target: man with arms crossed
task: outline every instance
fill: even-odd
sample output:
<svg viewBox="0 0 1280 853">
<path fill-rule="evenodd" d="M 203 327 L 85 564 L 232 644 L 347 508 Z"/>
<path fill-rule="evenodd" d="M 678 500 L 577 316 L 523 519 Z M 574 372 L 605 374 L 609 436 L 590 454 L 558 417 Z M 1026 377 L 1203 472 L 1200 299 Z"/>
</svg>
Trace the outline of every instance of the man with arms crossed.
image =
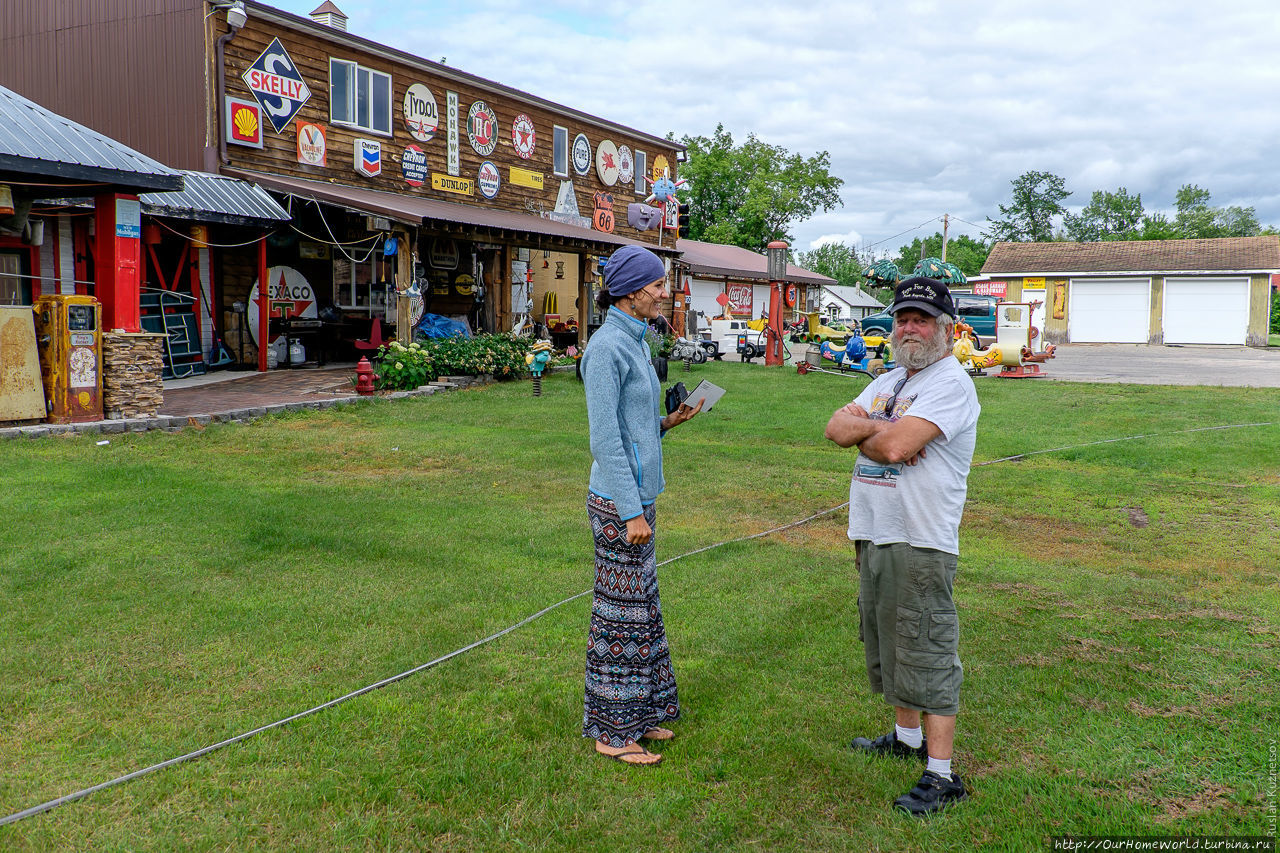
<svg viewBox="0 0 1280 853">
<path fill-rule="evenodd" d="M 896 729 L 873 740 L 858 736 L 852 748 L 875 755 L 926 761 L 927 767 L 917 785 L 894 802 L 896 807 L 915 815 L 931 814 L 966 796 L 965 786 L 950 765 L 963 670 L 958 653 L 958 622 L 952 594 L 958 554 L 958 535 L 980 408 L 972 381 L 951 353 L 955 310 L 950 292 L 941 281 L 915 276 L 898 284 L 890 310 L 895 320 L 890 342 L 897 367 L 872 381 L 854 401 L 833 413 L 824 435 L 839 446 L 859 448 L 850 489 L 848 537 L 854 541 L 860 583 L 858 607 L 870 686 L 895 708 Z"/>
</svg>

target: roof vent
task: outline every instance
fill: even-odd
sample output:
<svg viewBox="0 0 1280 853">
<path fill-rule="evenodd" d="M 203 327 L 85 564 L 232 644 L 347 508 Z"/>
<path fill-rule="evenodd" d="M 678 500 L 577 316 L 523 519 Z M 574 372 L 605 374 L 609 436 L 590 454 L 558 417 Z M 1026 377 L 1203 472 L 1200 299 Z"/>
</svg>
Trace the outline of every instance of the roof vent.
<svg viewBox="0 0 1280 853">
<path fill-rule="evenodd" d="M 321 24 L 327 25 L 339 30 L 346 31 L 348 18 L 333 2 L 327 0 L 322 5 L 310 13 L 311 18 Z"/>
</svg>

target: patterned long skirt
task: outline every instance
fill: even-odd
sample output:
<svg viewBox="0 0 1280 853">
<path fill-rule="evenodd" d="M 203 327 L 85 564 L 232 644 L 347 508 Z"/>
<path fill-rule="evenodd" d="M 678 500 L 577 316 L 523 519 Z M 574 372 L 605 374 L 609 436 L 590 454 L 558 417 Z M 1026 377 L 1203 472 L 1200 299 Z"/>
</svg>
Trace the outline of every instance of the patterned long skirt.
<svg viewBox="0 0 1280 853">
<path fill-rule="evenodd" d="M 626 543 L 626 524 L 619 519 L 614 503 L 589 491 L 587 508 L 595 543 L 595 584 L 587 648 L 583 735 L 617 748 L 636 742 L 647 731 L 679 716 L 676 684 L 661 614 L 655 560 L 656 513 L 653 505 L 644 508 L 644 517 L 655 532 L 647 546 Z"/>
</svg>

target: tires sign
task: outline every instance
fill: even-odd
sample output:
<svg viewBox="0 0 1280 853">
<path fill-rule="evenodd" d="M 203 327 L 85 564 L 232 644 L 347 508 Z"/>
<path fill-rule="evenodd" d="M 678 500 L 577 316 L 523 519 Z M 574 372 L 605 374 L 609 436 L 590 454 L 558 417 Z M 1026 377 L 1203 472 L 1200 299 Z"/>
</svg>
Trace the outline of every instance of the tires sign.
<svg viewBox="0 0 1280 853">
<path fill-rule="evenodd" d="M 525 114 L 520 114 L 513 120 L 511 133 L 513 146 L 517 155 L 524 159 L 530 159 L 534 153 L 536 142 L 536 135 L 532 119 Z"/>
<path fill-rule="evenodd" d="M 405 182 L 411 186 L 417 187 L 425 185 L 428 173 L 427 162 L 427 157 L 423 149 L 416 145 L 410 144 L 405 148 L 401 158 L 402 170 Z"/>
<path fill-rule="evenodd" d="M 403 104 L 403 114 L 405 125 L 413 138 L 423 142 L 431 140 L 439 127 L 439 116 L 435 98 L 428 87 L 416 82 L 407 89 Z"/>
<path fill-rule="evenodd" d="M 476 152 L 483 156 L 490 156 L 496 147 L 498 127 L 498 120 L 493 110 L 484 101 L 477 101 L 472 104 L 468 114 L 467 132 L 470 143 Z"/>
<path fill-rule="evenodd" d="M 282 133 L 309 99 L 311 94 L 295 64 L 277 38 L 265 49 L 242 75 L 243 80 L 258 102 L 277 133 Z"/>
<path fill-rule="evenodd" d="M 585 134 L 579 133 L 574 140 L 572 150 L 572 161 L 574 169 L 579 175 L 586 175 L 592 166 L 592 151 L 591 146 Z"/>
<path fill-rule="evenodd" d="M 484 161 L 478 169 L 477 186 L 482 196 L 490 200 L 496 197 L 499 191 L 501 182 L 499 169 L 490 161 Z"/>
</svg>

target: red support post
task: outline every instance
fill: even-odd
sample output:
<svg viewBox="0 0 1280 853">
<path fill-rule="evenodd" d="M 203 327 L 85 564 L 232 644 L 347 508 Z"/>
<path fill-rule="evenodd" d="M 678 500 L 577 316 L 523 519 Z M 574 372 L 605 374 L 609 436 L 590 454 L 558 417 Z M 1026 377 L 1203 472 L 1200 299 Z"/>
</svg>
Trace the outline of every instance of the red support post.
<svg viewBox="0 0 1280 853">
<path fill-rule="evenodd" d="M 270 344 L 268 340 L 269 321 L 271 312 L 270 285 L 267 278 L 266 239 L 265 234 L 259 241 L 258 266 L 258 274 L 259 290 L 258 295 L 259 309 L 258 316 L 259 322 L 258 337 L 258 371 L 263 372 L 267 371 L 267 349 Z"/>
<path fill-rule="evenodd" d="M 121 329 L 126 332 L 137 333 L 142 331 L 140 320 L 140 266 L 141 238 L 140 203 L 137 196 L 117 193 L 108 193 L 95 196 L 95 249 L 96 296 L 102 305 L 102 329 L 106 331 Z"/>
</svg>

